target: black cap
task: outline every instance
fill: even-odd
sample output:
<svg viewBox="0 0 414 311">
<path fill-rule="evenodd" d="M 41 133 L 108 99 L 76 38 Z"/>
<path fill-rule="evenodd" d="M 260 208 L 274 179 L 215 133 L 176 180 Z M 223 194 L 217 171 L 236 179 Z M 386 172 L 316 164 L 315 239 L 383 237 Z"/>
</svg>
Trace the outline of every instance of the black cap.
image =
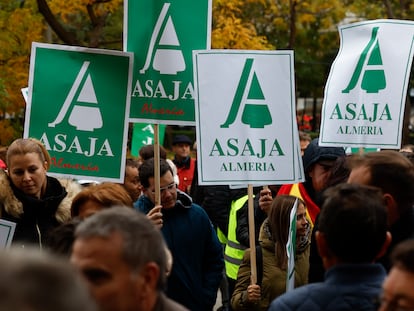
<svg viewBox="0 0 414 311">
<path fill-rule="evenodd" d="M 311 142 L 307 147 L 304 152 L 302 159 L 305 172 L 307 172 L 310 167 L 314 164 L 324 160 L 336 160 L 338 157 L 345 156 L 345 151 L 343 147 L 322 147 L 318 145 L 318 138 L 314 138 Z"/>
<path fill-rule="evenodd" d="M 192 143 L 191 139 L 188 136 L 184 135 L 179 135 L 175 136 L 173 140 L 172 145 L 174 145 L 182 143 L 186 144 L 191 145 Z"/>
</svg>

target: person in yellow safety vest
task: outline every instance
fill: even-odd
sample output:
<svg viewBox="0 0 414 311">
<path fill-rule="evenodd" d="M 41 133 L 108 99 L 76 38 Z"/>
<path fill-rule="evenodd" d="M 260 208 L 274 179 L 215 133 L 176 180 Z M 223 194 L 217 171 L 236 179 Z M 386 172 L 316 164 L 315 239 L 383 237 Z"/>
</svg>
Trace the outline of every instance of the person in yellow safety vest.
<svg viewBox="0 0 414 311">
<path fill-rule="evenodd" d="M 229 217 L 229 221 L 227 238 L 227 242 L 225 246 L 224 254 L 224 258 L 226 274 L 228 280 L 230 297 L 232 293 L 236 283 L 238 270 L 242 260 L 245 250 L 248 246 L 243 245 L 239 243 L 236 236 L 237 224 L 238 219 L 237 212 L 244 206 L 248 199 L 248 195 L 247 194 L 232 202 Z"/>
<path fill-rule="evenodd" d="M 216 228 L 217 236 L 219 240 L 222 245 L 226 245 L 227 243 L 227 238 L 225 233 L 218 227 Z"/>
</svg>

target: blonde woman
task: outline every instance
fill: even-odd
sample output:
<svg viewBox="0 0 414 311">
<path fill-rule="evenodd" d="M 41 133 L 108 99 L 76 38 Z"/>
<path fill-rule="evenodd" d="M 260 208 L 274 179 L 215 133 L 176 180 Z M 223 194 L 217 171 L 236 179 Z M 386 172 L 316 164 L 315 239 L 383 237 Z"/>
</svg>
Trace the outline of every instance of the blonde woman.
<svg viewBox="0 0 414 311">
<path fill-rule="evenodd" d="M 43 144 L 34 138 L 16 139 L 8 148 L 6 156 L 7 171 L 0 170 L 0 196 L 1 218 L 16 223 L 16 228 L 12 244 L 22 247 L 28 244 L 37 244 L 40 248 L 47 240 L 47 236 L 50 230 L 71 219 L 70 209 L 72 198 L 80 191 L 80 187 L 76 182 L 62 181 L 47 175 L 50 164 L 50 156 Z"/>
</svg>

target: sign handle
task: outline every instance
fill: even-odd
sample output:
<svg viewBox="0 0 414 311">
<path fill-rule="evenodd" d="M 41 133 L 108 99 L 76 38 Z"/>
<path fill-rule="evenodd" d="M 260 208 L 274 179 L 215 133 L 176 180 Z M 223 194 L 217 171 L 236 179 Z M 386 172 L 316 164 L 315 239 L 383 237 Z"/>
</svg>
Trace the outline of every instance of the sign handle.
<svg viewBox="0 0 414 311">
<path fill-rule="evenodd" d="M 159 124 L 154 124 L 154 176 L 155 198 L 155 205 L 160 205 L 161 203 L 160 182 L 160 154 L 159 133 Z"/>
<path fill-rule="evenodd" d="M 257 284 L 257 273 L 256 254 L 255 231 L 254 209 L 253 198 L 253 188 L 252 184 L 248 184 L 248 210 L 249 230 L 249 234 L 250 252 L 251 274 L 251 284 Z"/>
</svg>

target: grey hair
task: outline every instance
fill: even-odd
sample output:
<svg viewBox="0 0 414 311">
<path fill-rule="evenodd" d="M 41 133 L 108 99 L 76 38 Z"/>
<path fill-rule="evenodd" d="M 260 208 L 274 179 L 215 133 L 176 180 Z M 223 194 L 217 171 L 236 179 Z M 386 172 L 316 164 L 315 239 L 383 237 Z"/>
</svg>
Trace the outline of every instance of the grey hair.
<svg viewBox="0 0 414 311">
<path fill-rule="evenodd" d="M 113 206 L 114 208 L 103 210 L 89 217 L 79 224 L 75 232 L 75 239 L 86 239 L 95 237 L 108 238 L 114 233 L 119 233 L 122 238 L 122 257 L 129 266 L 132 271 L 136 272 L 148 262 L 154 262 L 160 267 L 160 274 L 158 282 L 158 289 L 163 290 L 166 282 L 166 277 L 165 273 L 166 269 L 166 246 L 162 234 L 145 215 L 130 208 L 125 206 Z"/>
<path fill-rule="evenodd" d="M 0 311 L 10 311 L 8 310 L 21 311 L 29 310 L 36 311 L 71 311 L 75 310 L 92 311 L 98 310 L 94 301 L 90 295 L 86 285 L 74 267 L 68 264 L 66 260 L 35 248 L 27 247 L 23 249 L 13 248 L 7 251 L 0 251 Z"/>
</svg>

